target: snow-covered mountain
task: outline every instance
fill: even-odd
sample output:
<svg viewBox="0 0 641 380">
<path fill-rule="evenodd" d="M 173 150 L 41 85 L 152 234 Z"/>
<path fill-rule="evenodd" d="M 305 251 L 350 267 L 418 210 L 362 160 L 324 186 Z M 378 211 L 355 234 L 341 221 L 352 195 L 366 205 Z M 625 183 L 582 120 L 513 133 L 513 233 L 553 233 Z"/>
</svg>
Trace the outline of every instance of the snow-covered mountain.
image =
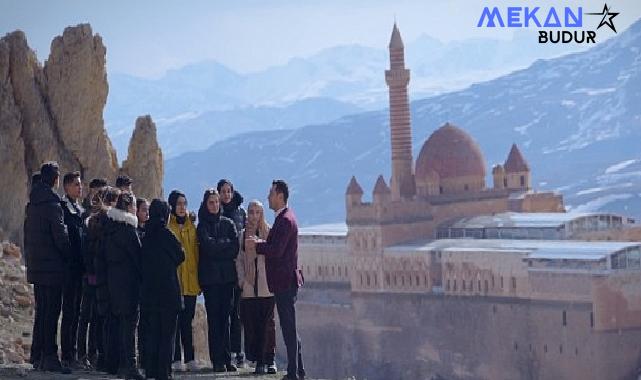
<svg viewBox="0 0 641 380">
<path fill-rule="evenodd" d="M 504 161 L 513 142 L 518 144 L 533 170 L 534 188 L 561 191 L 569 208 L 579 210 L 611 210 L 641 218 L 641 80 L 641 21 L 637 21 L 625 32 L 587 51 L 553 59 L 537 61 L 528 68 L 460 91 L 415 101 L 411 105 L 415 157 L 426 138 L 447 120 L 465 129 L 479 142 L 489 166 Z M 344 220 L 344 192 L 350 177 L 355 174 L 364 188 L 367 199 L 379 172 L 389 176 L 390 164 L 388 110 L 382 110 L 348 116 L 324 125 L 315 125 L 289 131 L 247 133 L 215 144 L 203 152 L 185 154 L 167 161 L 165 169 L 165 189 L 183 188 L 192 200 L 200 199 L 202 190 L 224 176 L 232 179 L 247 198 L 257 197 L 265 199 L 271 179 L 281 177 L 290 181 L 293 189 L 292 202 L 304 224 Z"/>
<path fill-rule="evenodd" d="M 242 124 L 248 107 L 283 107 L 308 98 L 332 99 L 369 110 L 386 107 L 387 89 L 381 72 L 388 64 L 388 53 L 383 42 L 381 49 L 355 45 L 339 46 L 323 50 L 309 57 L 292 59 L 286 64 L 247 74 L 240 74 L 216 62 L 201 62 L 170 71 L 161 78 L 153 80 L 137 78 L 120 74 L 109 74 L 110 92 L 105 113 L 106 126 L 118 152 L 126 151 L 126 143 L 131 134 L 136 116 L 148 113 L 156 120 L 164 120 L 164 126 L 185 139 L 181 141 L 185 149 L 192 148 L 188 142 L 199 137 L 174 130 L 189 124 L 188 120 L 207 112 L 226 111 L 226 117 L 237 111 L 238 132 L 251 130 L 255 127 L 270 122 L 252 118 L 252 123 Z M 526 66 L 539 57 L 548 57 L 559 53 L 561 48 L 553 45 L 529 49 L 528 45 L 537 41 L 534 37 L 518 33 L 513 40 L 474 39 L 444 43 L 424 35 L 407 44 L 407 61 L 413 72 L 411 91 L 414 97 L 423 97 L 467 87 L 472 83 L 492 78 Z M 208 146 L 226 135 L 227 130 L 214 123 L 208 136 L 218 136 L 218 138 L 204 141 Z M 299 126 L 328 121 L 328 119 L 301 119 Z M 181 154 L 187 150 L 163 146 L 161 142 L 162 147 Z M 325 107 L 321 103 L 319 111 Z"/>
<path fill-rule="evenodd" d="M 363 111 L 354 105 L 327 98 L 307 98 L 282 107 L 245 107 L 222 111 L 211 111 L 200 114 L 194 113 L 189 113 L 176 118 L 156 120 L 159 142 L 163 149 L 163 153 L 166 158 L 171 158 L 184 152 L 204 150 L 213 143 L 241 133 L 261 130 L 265 131 L 272 130 L 293 129 L 313 123 L 322 124 L 335 120 L 345 115 L 354 114 Z"/>
</svg>

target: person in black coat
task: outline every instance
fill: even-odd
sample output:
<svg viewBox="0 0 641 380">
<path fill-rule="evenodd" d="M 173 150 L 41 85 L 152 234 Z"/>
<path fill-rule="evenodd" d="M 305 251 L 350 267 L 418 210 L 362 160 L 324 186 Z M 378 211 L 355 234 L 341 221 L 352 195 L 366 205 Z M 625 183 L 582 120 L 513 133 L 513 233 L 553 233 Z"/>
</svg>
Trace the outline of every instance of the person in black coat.
<svg viewBox="0 0 641 380">
<path fill-rule="evenodd" d="M 82 189 L 81 173 L 76 171 L 65 174 L 63 178 L 63 186 L 65 194 L 62 199 L 61 204 L 64 214 L 64 221 L 68 231 L 71 249 L 71 255 L 69 265 L 69 270 L 63 289 L 61 333 L 61 343 L 62 361 L 65 366 L 75 369 L 85 367 L 77 361 L 76 354 L 77 348 L 76 343 L 82 294 L 82 286 L 84 270 L 83 255 L 86 233 L 86 228 L 83 216 L 85 212 L 81 205 Z"/>
<path fill-rule="evenodd" d="M 149 203 L 147 199 L 141 197 L 136 199 L 136 216 L 138 221 L 138 225 L 136 230 L 139 239 L 142 243 L 146 231 L 145 226 L 149 218 Z M 138 357 L 138 365 L 142 367 L 145 361 L 146 331 L 147 319 L 144 312 L 141 307 L 137 329 L 138 341 L 137 339 Z"/>
<path fill-rule="evenodd" d="M 38 369 L 41 364 L 42 344 L 42 336 L 40 330 L 40 323 L 42 319 L 42 314 L 38 308 L 35 308 L 34 313 L 34 321 L 32 335 L 32 344 L 30 350 L 30 354 L 29 363 L 32 364 L 34 369 Z M 26 242 L 27 232 L 26 232 L 29 203 L 27 203 L 25 207 L 25 214 L 23 225 L 24 238 L 23 245 L 23 256 L 26 264 L 28 261 L 28 252 Z M 29 188 L 31 190 L 35 184 L 41 182 L 40 172 L 36 172 L 32 176 Z"/>
<path fill-rule="evenodd" d="M 147 378 L 154 378 L 158 380 L 169 380 L 170 374 L 175 332 L 178 315 L 183 306 L 181 291 L 176 268 L 184 261 L 185 256 L 181 245 L 175 236 L 167 227 L 169 215 L 169 206 L 166 202 L 159 199 L 153 199 L 149 209 L 149 220 L 146 224 L 146 232 L 142 242 L 142 310 L 147 318 L 144 367 Z"/>
<path fill-rule="evenodd" d="M 227 179 L 220 179 L 217 185 L 217 189 L 220 195 L 221 205 L 223 209 L 223 215 L 234 222 L 237 232 L 241 231 L 245 228 L 247 217 L 246 211 L 242 206 L 243 198 L 239 192 L 235 190 L 232 182 Z M 236 364 L 242 367 L 244 360 L 244 356 L 241 349 L 242 339 L 242 328 L 240 316 L 240 301 L 242 289 L 237 286 L 234 289 L 232 312 L 230 314 L 230 344 L 231 352 L 235 354 Z"/>
<path fill-rule="evenodd" d="M 231 363 L 229 319 L 233 304 L 233 294 L 237 279 L 235 260 L 238 254 L 239 246 L 236 228 L 233 221 L 221 215 L 220 198 L 218 192 L 214 189 L 209 189 L 205 191 L 198 215 L 200 221 L 197 230 L 200 254 L 198 265 L 199 282 L 204 294 L 208 325 L 208 339 L 211 359 L 215 372 L 236 371 L 236 366 Z"/>
<path fill-rule="evenodd" d="M 96 297 L 96 307 L 97 313 L 102 322 L 102 338 L 99 342 L 98 353 L 98 359 L 96 365 L 97 370 L 114 375 L 118 373 L 120 351 L 119 346 L 119 324 L 118 317 L 112 313 L 111 308 L 108 282 L 106 246 L 107 242 L 106 230 L 110 220 L 107 214 L 110 209 L 116 206 L 117 200 L 121 193 L 119 189 L 112 187 L 106 187 L 104 197 L 104 208 L 89 219 L 88 251 L 85 261 L 94 265 L 88 271 L 94 270 L 95 275 Z"/>
<path fill-rule="evenodd" d="M 112 314 L 118 318 L 120 353 L 118 375 L 127 379 L 144 379 L 136 368 L 135 349 L 135 334 L 138 318 L 138 310 L 140 293 L 141 273 L 140 253 L 141 245 L 136 230 L 137 224 L 135 198 L 130 193 L 120 193 L 116 205 L 107 212 L 109 220 L 105 228 L 105 248 L 107 283 L 109 294 L 109 305 Z"/>
<path fill-rule="evenodd" d="M 39 324 L 33 328 L 37 331 L 36 338 L 40 341 L 33 343 L 40 347 L 40 353 L 34 352 L 34 366 L 50 371 L 69 373 L 68 368 L 62 366 L 58 357 L 57 336 L 58 320 L 61 311 L 62 291 L 65 279 L 68 273 L 71 250 L 67 229 L 64 223 L 64 216 L 59 197 L 53 190 L 59 186 L 59 169 L 57 163 L 49 162 L 42 165 L 41 170 L 41 181 L 33 184 L 29 199 L 24 227 L 25 231 L 25 242 L 27 274 L 28 281 L 34 285 L 36 315 L 35 322 Z M 37 361 L 41 361 L 41 365 L 36 365 Z"/>
<path fill-rule="evenodd" d="M 97 302 L 97 283 L 95 265 L 95 257 L 101 250 L 103 238 L 103 230 L 107 220 L 107 206 L 105 206 L 108 189 L 98 189 L 94 194 L 90 204 L 91 209 L 85 223 L 87 231 L 85 240 L 83 256 L 85 274 L 84 275 L 83 290 L 77 339 L 78 359 L 82 365 L 94 367 L 104 370 L 104 347 L 102 343 L 103 317 L 98 311 Z"/>
</svg>

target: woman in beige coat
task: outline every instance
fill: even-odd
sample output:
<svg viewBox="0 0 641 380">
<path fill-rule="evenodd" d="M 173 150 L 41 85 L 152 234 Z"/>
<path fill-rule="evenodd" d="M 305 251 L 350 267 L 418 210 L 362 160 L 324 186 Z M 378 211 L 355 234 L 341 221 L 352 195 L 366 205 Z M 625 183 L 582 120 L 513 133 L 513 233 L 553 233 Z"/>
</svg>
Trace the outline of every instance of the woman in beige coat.
<svg viewBox="0 0 641 380">
<path fill-rule="evenodd" d="M 240 309 L 241 318 L 245 333 L 245 352 L 248 360 L 256 362 L 255 373 L 259 374 L 268 373 L 275 374 L 277 370 L 274 362 L 275 346 L 274 297 L 269 291 L 266 278 L 265 261 L 264 255 L 257 255 L 255 250 L 245 250 L 245 234 L 255 236 L 265 240 L 269 232 L 269 227 L 265 220 L 263 206 L 258 200 L 254 200 L 249 203 L 246 227 L 239 235 L 240 243 L 240 250 L 236 262 L 239 286 L 242 290 Z"/>
</svg>

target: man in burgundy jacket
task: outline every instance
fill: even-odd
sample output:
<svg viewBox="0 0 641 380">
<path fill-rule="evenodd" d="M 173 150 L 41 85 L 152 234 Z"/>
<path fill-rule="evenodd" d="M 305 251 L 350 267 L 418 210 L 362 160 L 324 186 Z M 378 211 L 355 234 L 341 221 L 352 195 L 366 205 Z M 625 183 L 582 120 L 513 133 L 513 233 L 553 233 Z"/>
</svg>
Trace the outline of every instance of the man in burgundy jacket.
<svg viewBox="0 0 641 380">
<path fill-rule="evenodd" d="M 298 289 L 302 285 L 303 279 L 298 267 L 297 258 L 298 227 L 293 211 L 287 207 L 288 193 L 288 187 L 284 180 L 274 180 L 268 196 L 269 207 L 276 212 L 276 217 L 266 241 L 253 237 L 248 237 L 246 247 L 250 249 L 255 245 L 256 252 L 265 256 L 267 281 L 270 292 L 274 293 L 284 342 L 286 346 L 288 363 L 287 373 L 282 380 L 289 380 L 304 379 L 305 375 L 302 358 L 301 343 L 296 330 L 296 314 L 295 305 Z"/>
</svg>

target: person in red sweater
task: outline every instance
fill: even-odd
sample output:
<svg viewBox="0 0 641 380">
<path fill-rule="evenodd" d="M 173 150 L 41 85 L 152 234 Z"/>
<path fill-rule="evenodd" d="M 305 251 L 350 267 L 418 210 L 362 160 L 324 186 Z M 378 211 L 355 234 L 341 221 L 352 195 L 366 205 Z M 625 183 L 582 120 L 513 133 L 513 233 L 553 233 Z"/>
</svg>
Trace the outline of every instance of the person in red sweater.
<svg viewBox="0 0 641 380">
<path fill-rule="evenodd" d="M 246 238 L 246 247 L 253 250 L 255 248 L 256 253 L 265 256 L 266 275 L 269 291 L 273 292 L 288 359 L 287 373 L 282 380 L 304 379 L 305 373 L 302 357 L 301 342 L 296 329 L 296 311 L 295 306 L 298 290 L 303 283 L 302 273 L 298 269 L 297 257 L 298 230 L 296 218 L 292 210 L 287 205 L 289 193 L 287 182 L 281 180 L 273 180 L 268 197 L 269 207 L 277 214 L 273 226 L 265 241 L 253 235 Z"/>
</svg>

